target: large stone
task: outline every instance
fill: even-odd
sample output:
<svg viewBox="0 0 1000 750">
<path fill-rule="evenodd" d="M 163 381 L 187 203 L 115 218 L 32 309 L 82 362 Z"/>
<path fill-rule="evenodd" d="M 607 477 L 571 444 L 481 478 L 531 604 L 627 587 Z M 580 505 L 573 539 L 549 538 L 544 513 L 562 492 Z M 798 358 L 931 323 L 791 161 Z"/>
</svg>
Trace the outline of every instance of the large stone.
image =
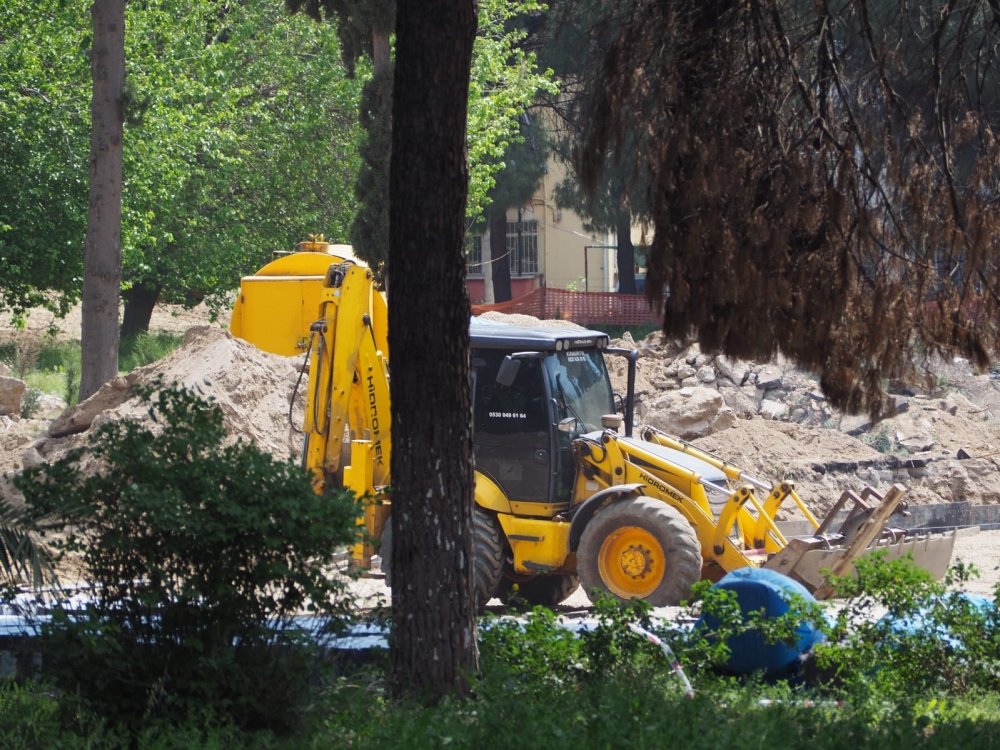
<svg viewBox="0 0 1000 750">
<path fill-rule="evenodd" d="M 867 415 L 844 415 L 840 421 L 839 429 L 846 434 L 856 437 L 867 432 L 872 427 L 872 423 L 870 419 Z"/>
<path fill-rule="evenodd" d="M 769 390 L 781 387 L 782 383 L 783 373 L 780 368 L 772 365 L 766 365 L 760 369 L 757 375 L 757 387 L 765 390 Z"/>
<path fill-rule="evenodd" d="M 930 450 L 935 446 L 936 440 L 932 437 L 928 435 L 913 435 L 911 436 L 906 436 L 898 440 L 899 445 L 912 452 L 922 452 Z"/>
<path fill-rule="evenodd" d="M 699 354 L 696 358 L 693 365 L 696 369 L 700 369 L 707 366 L 711 364 L 714 358 L 710 355 L 704 354 Z"/>
<path fill-rule="evenodd" d="M 706 436 L 727 428 L 735 422 L 735 416 L 732 409 L 728 407 L 720 392 L 712 388 L 698 387 L 687 387 L 662 396 L 652 403 L 646 417 L 646 422 L 650 425 L 686 440 L 690 440 Z"/>
<path fill-rule="evenodd" d="M 742 385 L 750 374 L 750 368 L 746 363 L 738 360 L 732 360 L 722 354 L 715 359 L 715 366 L 719 374 L 723 377 L 727 378 L 737 385 Z"/>
<path fill-rule="evenodd" d="M 81 433 L 89 429 L 95 418 L 103 412 L 121 405 L 128 399 L 130 386 L 137 376 L 133 373 L 128 376 L 118 376 L 106 383 L 94 394 L 84 401 L 66 410 L 49 425 L 48 436 L 56 438 Z"/>
<path fill-rule="evenodd" d="M 701 383 L 714 383 L 716 380 L 716 374 L 713 367 L 706 365 L 698 369 L 696 376 Z"/>
<path fill-rule="evenodd" d="M 676 373 L 677 380 L 684 380 L 691 377 L 695 377 L 697 374 L 697 370 L 692 366 L 685 364 L 683 364 L 678 366 Z"/>
<path fill-rule="evenodd" d="M 757 415 L 757 407 L 752 396 L 748 395 L 743 390 L 735 388 L 728 388 L 721 391 L 726 404 L 733 412 L 736 417 L 741 418 L 750 418 Z"/>
<path fill-rule="evenodd" d="M 760 411 L 760 415 L 766 419 L 773 420 L 779 419 L 787 413 L 787 408 L 785 404 L 779 401 L 769 399 L 765 399 L 761 401 Z"/>
<path fill-rule="evenodd" d="M 27 389 L 26 384 L 22 381 L 15 378 L 4 376 L 0 376 L 0 415 L 19 415 L 22 407 L 22 401 Z"/>
</svg>

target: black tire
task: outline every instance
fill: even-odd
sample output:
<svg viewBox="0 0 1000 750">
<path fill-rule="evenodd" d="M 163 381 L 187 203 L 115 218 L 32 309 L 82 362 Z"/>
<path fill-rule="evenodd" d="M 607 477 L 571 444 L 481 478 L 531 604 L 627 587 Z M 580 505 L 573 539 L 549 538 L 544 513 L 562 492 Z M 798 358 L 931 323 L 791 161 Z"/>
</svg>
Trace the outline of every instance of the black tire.
<svg viewBox="0 0 1000 750">
<path fill-rule="evenodd" d="M 474 601 L 477 613 L 481 613 L 489 601 L 496 593 L 500 583 L 504 562 L 502 537 L 499 525 L 494 515 L 476 505 L 473 509 L 473 587 Z"/>
<path fill-rule="evenodd" d="M 497 596 L 507 605 L 517 597 L 533 607 L 539 605 L 549 607 L 554 607 L 569 598 L 580 587 L 580 579 L 576 574 L 539 576 L 523 581 L 515 581 L 506 577 L 501 581 Z M 512 588 L 516 584 L 518 588 L 515 597 Z"/>
<path fill-rule="evenodd" d="M 503 569 L 503 548 L 500 530 L 494 516 L 476 506 L 473 513 L 473 530 L 474 594 L 476 611 L 481 612 L 497 590 Z M 392 542 L 392 517 L 386 520 L 379 549 L 385 585 L 392 588 L 391 546 Z"/>
<path fill-rule="evenodd" d="M 678 510 L 654 498 L 636 497 L 605 507 L 592 519 L 583 532 L 577 553 L 577 562 L 580 577 L 588 596 L 594 588 L 625 601 L 634 598 L 643 599 L 653 606 L 673 606 L 690 597 L 690 587 L 700 579 L 702 565 L 701 546 L 692 526 Z"/>
<path fill-rule="evenodd" d="M 381 559 L 381 569 L 384 575 L 384 582 L 385 586 L 391 589 L 392 585 L 391 551 L 392 535 L 392 521 L 391 517 L 385 523 L 382 534 L 378 551 Z"/>
</svg>

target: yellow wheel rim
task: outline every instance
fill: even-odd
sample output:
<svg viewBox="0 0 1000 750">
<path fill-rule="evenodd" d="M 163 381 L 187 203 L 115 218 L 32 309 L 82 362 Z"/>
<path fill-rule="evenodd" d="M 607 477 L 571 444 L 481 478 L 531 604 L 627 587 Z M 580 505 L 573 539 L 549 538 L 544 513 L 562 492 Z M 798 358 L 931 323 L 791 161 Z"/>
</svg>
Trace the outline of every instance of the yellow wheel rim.
<svg viewBox="0 0 1000 750">
<path fill-rule="evenodd" d="M 665 572 L 665 556 L 661 545 L 651 533 L 640 527 L 624 527 L 607 536 L 601 545 L 598 561 L 599 572 L 602 580 L 610 591 L 617 596 L 624 599 L 648 597 L 661 585 Z"/>
</svg>

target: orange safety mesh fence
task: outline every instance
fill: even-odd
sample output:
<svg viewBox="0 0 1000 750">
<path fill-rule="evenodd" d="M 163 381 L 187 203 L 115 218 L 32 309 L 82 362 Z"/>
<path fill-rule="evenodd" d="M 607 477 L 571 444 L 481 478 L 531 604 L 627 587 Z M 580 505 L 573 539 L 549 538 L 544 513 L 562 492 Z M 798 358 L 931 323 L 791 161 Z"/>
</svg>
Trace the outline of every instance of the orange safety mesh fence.
<svg viewBox="0 0 1000 750">
<path fill-rule="evenodd" d="M 542 319 L 566 319 L 583 326 L 623 326 L 660 325 L 662 319 L 643 295 L 627 295 L 616 293 L 599 293 L 577 292 L 541 287 L 524 296 L 506 302 L 487 305 L 472 305 L 472 314 L 477 316 L 487 311 L 496 311 L 508 314 L 526 314 Z"/>
</svg>

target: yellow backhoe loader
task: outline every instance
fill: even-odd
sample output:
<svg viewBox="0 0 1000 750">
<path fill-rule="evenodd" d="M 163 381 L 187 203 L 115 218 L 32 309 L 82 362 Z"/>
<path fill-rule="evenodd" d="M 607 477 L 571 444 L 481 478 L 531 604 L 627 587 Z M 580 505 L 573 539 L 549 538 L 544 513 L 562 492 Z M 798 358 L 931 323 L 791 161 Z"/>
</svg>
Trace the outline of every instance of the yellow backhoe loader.
<svg viewBox="0 0 1000 750">
<path fill-rule="evenodd" d="M 882 497 L 869 488 L 858 496 L 846 491 L 826 520 L 817 520 L 788 481 L 775 485 L 755 479 L 723 459 L 647 426 L 633 436 L 633 398 L 637 352 L 610 348 L 607 334 L 578 328 L 522 327 L 475 319 L 470 322 L 476 473 L 474 520 L 475 586 L 480 608 L 494 595 L 505 596 L 517 582 L 519 595 L 531 603 L 555 605 L 580 586 L 604 591 L 624 600 L 640 597 L 655 606 L 673 605 L 688 597 L 692 583 L 747 566 L 769 567 L 794 577 L 821 597 L 831 594 L 823 572 L 848 573 L 856 557 L 881 547 L 891 556 L 909 555 L 936 578 L 942 578 L 950 561 L 955 535 L 911 535 L 884 527 L 889 516 L 906 508 L 899 485 Z M 349 259 L 343 248 L 313 242 L 271 263 L 244 281 L 233 318 L 232 332 L 265 349 L 284 354 L 308 352 L 304 464 L 315 473 L 317 490 L 339 483 L 368 498 L 364 520 L 367 540 L 380 540 L 382 563 L 390 586 L 391 504 L 386 496 L 391 448 L 387 308 L 369 269 Z M 784 503 L 793 503 L 816 530 L 812 537 L 788 540 L 774 521 Z M 627 394 L 613 393 L 605 362 L 607 356 L 629 358 Z M 358 567 L 367 568 L 376 549 L 370 542 L 358 543 L 351 553 Z M 840 528 L 831 529 L 834 513 L 850 506 L 850 518 Z"/>
</svg>

